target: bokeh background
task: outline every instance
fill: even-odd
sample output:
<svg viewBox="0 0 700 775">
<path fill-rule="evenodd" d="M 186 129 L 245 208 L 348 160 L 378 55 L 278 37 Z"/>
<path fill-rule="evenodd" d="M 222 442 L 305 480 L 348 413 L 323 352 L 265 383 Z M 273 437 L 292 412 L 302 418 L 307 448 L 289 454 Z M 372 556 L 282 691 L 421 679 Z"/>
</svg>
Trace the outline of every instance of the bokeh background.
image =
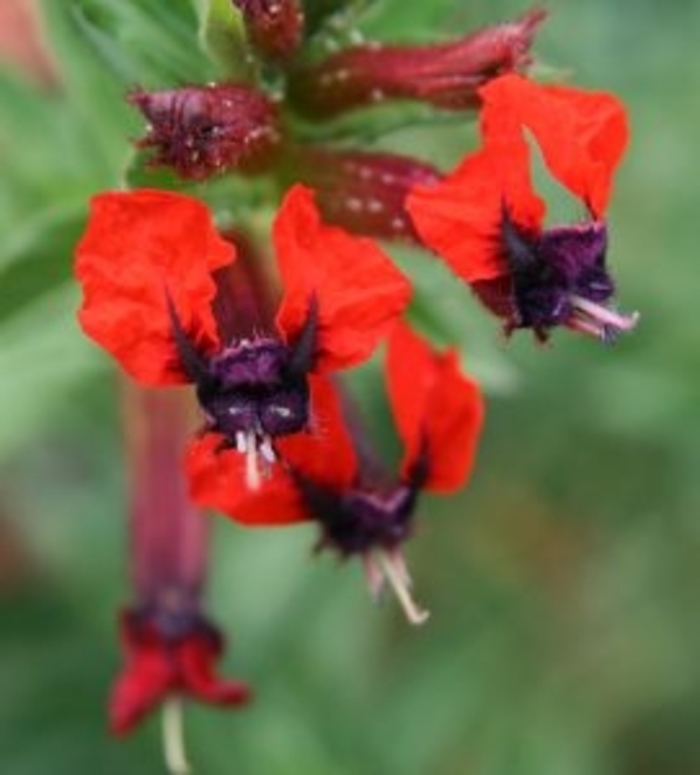
<svg viewBox="0 0 700 775">
<path fill-rule="evenodd" d="M 700 269 L 698 254 L 700 95 L 700 2 L 682 1 L 550 0 L 551 16 L 536 41 L 540 76 L 566 72 L 577 85 L 613 90 L 629 106 L 633 136 L 611 207 L 611 261 L 618 277 L 621 307 L 643 312 L 638 331 L 610 348 L 560 331 L 546 349 L 519 335 L 506 347 L 494 322 L 444 269 L 414 256 L 401 256 L 418 285 L 415 319 L 437 339 L 457 341 L 488 393 L 488 421 L 475 475 L 465 493 L 452 499 L 423 498 L 418 533 L 407 550 L 420 600 L 433 610 L 429 626 L 412 631 L 393 602 L 374 608 L 365 592 L 360 568 L 310 556 L 314 530 L 248 531 L 218 520 L 208 609 L 232 639 L 222 671 L 244 677 L 254 685 L 258 700 L 244 712 L 225 713 L 191 706 L 187 718 L 188 749 L 199 773 L 217 775 L 693 775 L 700 772 Z M 2 20 L 6 66 L 0 76 L 0 770 L 13 775 L 162 772 L 157 718 L 123 742 L 106 734 L 104 699 L 119 664 L 114 612 L 129 599 L 126 571 L 126 501 L 115 370 L 108 358 L 82 338 L 73 319 L 78 296 L 69 268 L 90 193 L 120 184 L 132 139 L 142 126 L 121 98 L 128 85 L 163 86 L 215 76 L 197 44 L 195 0 L 168 3 L 52 0 L 33 7 L 43 15 L 41 39 L 27 48 L 22 31 Z M 417 43 L 518 15 L 526 8 L 514 0 L 378 0 L 360 22 L 366 33 Z M 378 141 L 451 164 L 470 146 L 474 130 L 468 121 L 397 132 Z M 369 367 L 355 381 L 372 426 L 382 439 L 389 439 L 378 372 Z"/>
</svg>

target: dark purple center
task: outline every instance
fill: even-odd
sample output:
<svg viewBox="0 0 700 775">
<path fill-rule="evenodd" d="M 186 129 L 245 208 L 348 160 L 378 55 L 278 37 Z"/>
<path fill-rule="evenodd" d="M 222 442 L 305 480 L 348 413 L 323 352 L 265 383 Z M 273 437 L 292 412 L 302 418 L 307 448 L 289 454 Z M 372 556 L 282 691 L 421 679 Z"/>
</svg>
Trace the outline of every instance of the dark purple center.
<svg viewBox="0 0 700 775">
<path fill-rule="evenodd" d="M 333 548 L 344 556 L 364 553 L 375 548 L 394 549 L 410 536 L 417 492 L 414 488 L 400 484 L 383 493 L 357 488 L 351 488 L 341 494 L 319 486 L 297 473 L 295 477 L 296 483 L 309 510 L 323 530 L 319 546 Z"/>
<path fill-rule="evenodd" d="M 504 207 L 501 225 L 501 240 L 503 255 L 511 271 L 513 309 L 508 323 L 509 329 L 532 328 L 539 336 L 546 337 L 548 330 L 571 319 L 573 314 L 573 302 L 576 297 L 600 304 L 610 299 L 614 292 L 614 285 L 605 265 L 607 241 L 607 230 L 604 222 L 596 221 L 573 225 L 552 227 L 538 234 L 524 229 L 511 219 L 508 210 Z"/>
<path fill-rule="evenodd" d="M 153 633 L 164 640 L 173 644 L 181 642 L 195 634 L 199 634 L 214 639 L 220 637 L 217 629 L 194 608 L 175 608 L 164 606 L 147 604 L 139 608 L 131 609 L 127 612 L 127 620 L 130 631 L 134 637 L 147 637 L 149 633 Z"/>
<path fill-rule="evenodd" d="M 198 385 L 198 398 L 213 428 L 233 440 L 240 434 L 275 437 L 302 431 L 308 425 L 309 411 L 309 391 L 306 376 L 290 368 L 291 351 L 284 343 L 270 337 L 253 340 L 245 340 L 225 349 L 208 363 L 208 379 Z"/>
</svg>

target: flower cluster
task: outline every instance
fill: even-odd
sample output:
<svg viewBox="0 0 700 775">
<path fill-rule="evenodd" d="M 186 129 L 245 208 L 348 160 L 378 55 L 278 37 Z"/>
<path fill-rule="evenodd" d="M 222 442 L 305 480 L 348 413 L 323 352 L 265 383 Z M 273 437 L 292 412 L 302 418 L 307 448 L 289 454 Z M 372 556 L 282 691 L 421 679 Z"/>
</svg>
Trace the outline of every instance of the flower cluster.
<svg viewBox="0 0 700 775">
<path fill-rule="evenodd" d="M 619 313 L 614 306 L 615 285 L 607 264 L 608 228 L 606 216 L 613 176 L 627 144 L 625 109 L 612 95 L 561 85 L 541 85 L 527 77 L 534 37 L 546 14 L 540 9 L 446 42 L 416 47 L 370 40 L 324 55 L 317 44 L 324 31 L 342 25 L 344 4 L 294 0 L 232 0 L 230 11 L 245 28 L 250 57 L 259 63 L 240 80 L 157 91 L 132 90 L 126 99 L 148 120 L 146 136 L 135 144 L 149 166 L 166 166 L 175 173 L 173 190 L 146 188 L 101 193 L 93 199 L 87 226 L 76 252 L 76 273 L 84 292 L 79 317 L 84 332 L 108 351 L 135 382 L 157 389 L 190 384 L 202 418 L 177 471 L 184 471 L 191 500 L 249 526 L 277 526 L 312 520 L 319 528 L 318 548 L 361 559 L 374 595 L 388 582 L 413 624 L 428 616 L 413 600 L 401 546 L 414 531 L 419 494 L 424 491 L 447 494 L 461 489 L 473 468 L 483 421 L 483 401 L 477 383 L 462 370 L 456 349 L 439 350 L 411 327 L 411 283 L 376 240 L 404 243 L 441 259 L 503 323 L 506 333 L 528 328 L 543 341 L 560 325 L 609 342 L 635 326 L 638 316 Z M 242 686 L 215 683 L 210 671 L 222 645 L 219 634 L 157 561 L 149 585 L 165 591 L 156 604 L 147 593 L 121 620 L 130 665 L 114 691 L 114 727 L 123 731 L 165 694 L 191 693 L 212 702 L 237 703 L 246 697 Z M 379 102 L 400 112 L 418 102 L 430 111 L 478 117 L 479 143 L 452 172 L 440 170 L 431 160 L 366 146 L 360 136 L 338 143 L 326 121 L 372 109 Z M 349 370 L 370 358 L 384 346 L 387 393 L 404 456 L 395 468 L 380 460 L 344 383 Z M 578 223 L 546 223 L 546 207 L 534 184 L 535 145 L 550 176 L 570 193 L 583 212 Z M 246 209 L 221 207 L 221 182 L 239 176 L 264 180 L 265 202 L 255 199 L 255 217 L 230 216 Z M 209 208 L 206 181 L 218 178 L 217 208 Z"/>
<path fill-rule="evenodd" d="M 410 535 L 417 497 L 421 490 L 448 493 L 460 489 L 472 467 L 484 411 L 478 385 L 460 372 L 456 352 L 436 353 L 405 324 L 397 324 L 388 339 L 387 380 L 390 403 L 405 451 L 398 476 L 387 471 L 377 458 L 358 423 L 328 380 L 318 379 L 313 386 L 322 432 L 310 439 L 295 437 L 279 441 L 282 464 L 276 468 L 258 493 L 250 493 L 245 486 L 245 473 L 237 455 L 222 453 L 216 439 L 202 437 L 190 448 L 187 464 L 193 500 L 216 509 L 247 525 L 286 524 L 309 520 L 319 523 L 320 533 L 319 547 L 334 549 L 341 557 L 362 556 L 370 587 L 376 596 L 386 579 L 393 588 L 411 623 L 421 623 L 428 615 L 416 607 L 409 594 L 410 581 L 399 548 Z"/>
</svg>

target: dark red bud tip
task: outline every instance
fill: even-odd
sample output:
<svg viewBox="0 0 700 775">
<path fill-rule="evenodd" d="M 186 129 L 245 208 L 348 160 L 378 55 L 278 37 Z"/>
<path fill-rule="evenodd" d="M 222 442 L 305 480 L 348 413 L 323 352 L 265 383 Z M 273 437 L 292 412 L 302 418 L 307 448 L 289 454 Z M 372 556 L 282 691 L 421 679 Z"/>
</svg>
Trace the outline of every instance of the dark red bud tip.
<svg viewBox="0 0 700 775">
<path fill-rule="evenodd" d="M 146 136 L 137 142 L 137 147 L 154 151 L 149 160 L 150 165 L 171 167 L 181 178 L 201 180 L 230 169 L 253 173 L 264 170 L 272 163 L 281 138 L 275 106 L 265 95 L 249 87 L 231 84 L 219 84 L 150 92 L 136 89 L 129 93 L 127 100 L 138 108 L 150 124 Z"/>
<path fill-rule="evenodd" d="M 272 61 L 281 62 L 290 58 L 299 47 L 303 35 L 304 17 L 298 0 L 233 0 L 233 4 L 241 11 L 246 25 L 249 44 L 264 58 Z"/>
<path fill-rule="evenodd" d="M 546 16 L 546 11 L 537 7 L 515 21 L 490 26 L 464 37 L 445 43 L 422 46 L 403 46 L 372 43 L 346 49 L 311 67 L 297 69 L 290 81 L 290 97 L 299 111 L 314 118 L 330 118 L 347 110 L 395 99 L 419 100 L 443 109 L 464 109 L 477 107 L 480 103 L 478 89 L 494 77 L 526 68 L 531 62 L 529 51 L 537 28 Z"/>
</svg>

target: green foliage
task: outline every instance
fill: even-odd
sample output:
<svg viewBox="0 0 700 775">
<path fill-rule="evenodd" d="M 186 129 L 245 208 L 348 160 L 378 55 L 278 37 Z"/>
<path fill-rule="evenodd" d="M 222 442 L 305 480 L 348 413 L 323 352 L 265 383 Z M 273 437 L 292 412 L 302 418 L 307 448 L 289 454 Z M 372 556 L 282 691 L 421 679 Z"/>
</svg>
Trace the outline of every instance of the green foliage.
<svg viewBox="0 0 700 775">
<path fill-rule="evenodd" d="M 700 700 L 698 578 L 700 479 L 700 335 L 696 316 L 697 111 L 690 97 L 700 88 L 694 37 L 699 12 L 694 4 L 638 4 L 633 12 L 619 4 L 557 0 L 537 48 L 546 64 L 571 69 L 578 84 L 617 91 L 629 105 L 634 139 L 617 187 L 611 218 L 611 262 L 617 271 L 621 307 L 642 310 L 640 330 L 610 349 L 562 332 L 544 349 L 520 336 L 504 348 L 495 324 L 444 268 L 416 254 L 396 254 L 418 286 L 411 317 L 438 342 L 457 344 L 490 394 L 487 430 L 473 484 L 458 499 L 422 501 L 418 534 L 409 551 L 419 599 L 434 611 L 429 626 L 411 632 L 391 603 L 375 610 L 366 597 L 359 568 L 311 558 L 312 531 L 246 531 L 219 523 L 210 609 L 233 639 L 224 668 L 251 680 L 258 694 L 250 711 L 223 715 L 192 707 L 188 732 L 198 773 L 256 775 L 396 775 L 684 775 L 700 771 Z M 163 87 L 215 78 L 235 66 L 224 55 L 238 28 L 226 21 L 224 3 L 81 0 L 44 0 L 45 30 L 62 78 L 62 90 L 47 95 L 4 73 L 0 78 L 0 231 L 0 407 L 0 522 L 14 525 L 18 553 L 34 581 L 2 587 L 0 770 L 17 775 L 160 772 L 157 723 L 122 744 L 106 738 L 101 705 L 118 663 L 112 613 L 125 601 L 122 460 L 115 391 L 105 357 L 82 338 L 75 321 L 71 258 L 91 193 L 120 185 L 132 157 L 128 140 L 140 133 L 140 120 L 122 101 L 130 86 Z M 376 1 L 357 17 L 359 28 L 374 36 L 417 41 L 523 12 L 514 3 Z M 450 165 L 472 144 L 473 128 L 449 124 L 436 129 L 412 125 L 378 142 Z M 357 381 L 373 428 L 388 433 L 378 374 L 371 369 Z M 205 192 L 227 219 L 240 214 L 240 182 Z M 150 179 L 137 162 L 129 181 Z M 262 195 L 258 191 L 241 207 L 248 214 Z"/>
</svg>

